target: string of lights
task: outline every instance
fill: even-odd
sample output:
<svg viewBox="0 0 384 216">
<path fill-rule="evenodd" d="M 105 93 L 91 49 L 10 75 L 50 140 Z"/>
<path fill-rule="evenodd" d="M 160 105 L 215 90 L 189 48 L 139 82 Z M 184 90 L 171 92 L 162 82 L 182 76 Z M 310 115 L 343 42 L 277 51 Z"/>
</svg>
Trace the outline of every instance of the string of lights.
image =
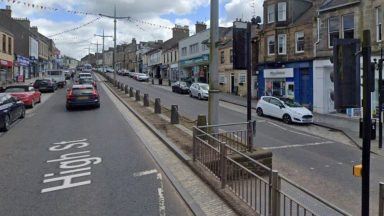
<svg viewBox="0 0 384 216">
<path fill-rule="evenodd" d="M 53 37 L 64 34 L 70 32 L 75 31 L 91 24 L 97 21 L 103 17 L 100 16 L 86 23 L 71 29 L 66 30 L 55 34 L 50 35 L 47 37 Z"/>
<path fill-rule="evenodd" d="M 62 8 L 52 7 L 41 4 L 37 4 L 25 1 L 15 0 L 0 0 L 2 2 L 4 2 L 15 5 L 22 5 L 26 7 L 31 8 L 42 10 L 51 11 L 60 11 L 73 14 L 84 15 L 92 15 L 97 16 L 99 15 L 94 13 L 81 11 L 74 10 L 70 10 Z"/>
</svg>

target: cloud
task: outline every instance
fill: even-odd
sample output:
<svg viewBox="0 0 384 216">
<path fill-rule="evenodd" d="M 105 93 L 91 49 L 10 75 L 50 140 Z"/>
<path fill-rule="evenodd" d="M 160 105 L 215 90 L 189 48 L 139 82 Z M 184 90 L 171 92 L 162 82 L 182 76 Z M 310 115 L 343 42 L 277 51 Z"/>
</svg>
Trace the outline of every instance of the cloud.
<svg viewBox="0 0 384 216">
<path fill-rule="evenodd" d="M 229 22 L 233 22 L 236 18 L 242 18 L 243 20 L 247 20 L 249 21 L 254 15 L 257 16 L 263 17 L 263 0 L 229 0 L 225 5 L 226 16 L 224 20 L 223 19 L 223 23 Z"/>
</svg>

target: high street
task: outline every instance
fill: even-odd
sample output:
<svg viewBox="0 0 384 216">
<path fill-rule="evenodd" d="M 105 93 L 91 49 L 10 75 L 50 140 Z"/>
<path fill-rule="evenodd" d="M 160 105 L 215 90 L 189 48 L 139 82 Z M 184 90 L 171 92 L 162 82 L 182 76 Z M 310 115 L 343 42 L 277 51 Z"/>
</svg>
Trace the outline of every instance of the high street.
<svg viewBox="0 0 384 216">
<path fill-rule="evenodd" d="M 0 142 L 0 168 L 2 172 L 0 179 L 0 215 L 141 215 L 191 215 L 189 209 L 170 182 L 150 155 L 139 138 L 101 87 L 100 92 L 102 104 L 100 109 L 67 112 L 65 108 L 65 89 L 60 90 L 53 94 L 44 94 L 43 103 L 34 109 L 28 111 L 26 118 L 15 124 L 10 131 L 1 135 Z"/>
<path fill-rule="evenodd" d="M 352 176 L 352 165 L 360 163 L 361 151 L 349 142 L 340 142 L 341 136 L 328 131 L 323 131 L 315 126 L 295 126 L 287 125 L 277 120 L 266 118 L 258 118 L 254 112 L 254 117 L 257 121 L 256 136 L 254 142 L 255 146 L 271 150 L 274 154 L 273 165 L 275 169 L 317 194 L 331 201 L 337 205 L 353 214 L 358 214 L 360 207 L 360 179 Z M 180 113 L 192 119 L 196 119 L 197 115 L 202 114 L 207 115 L 207 102 L 191 98 L 187 95 L 183 95 L 172 93 L 168 87 L 139 82 L 124 76 L 118 76 L 118 80 L 144 93 L 148 93 L 151 99 L 160 98 L 162 105 L 169 107 L 173 104 L 178 104 Z M 371 188 L 372 193 L 371 200 L 372 205 L 376 206 L 378 194 L 378 182 L 384 180 L 383 175 L 384 169 L 382 165 L 384 162 L 384 158 L 377 155 L 372 155 L 372 162 L 371 173 L 372 177 Z M 219 110 L 220 123 L 237 122 L 246 122 L 246 115 L 244 109 L 239 107 L 229 105 L 225 103 L 221 103 Z"/>
</svg>

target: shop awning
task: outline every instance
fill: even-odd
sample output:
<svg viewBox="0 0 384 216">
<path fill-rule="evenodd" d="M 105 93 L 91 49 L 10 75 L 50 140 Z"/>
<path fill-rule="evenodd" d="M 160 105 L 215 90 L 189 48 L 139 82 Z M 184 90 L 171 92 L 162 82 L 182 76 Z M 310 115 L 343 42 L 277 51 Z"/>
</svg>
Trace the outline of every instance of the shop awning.
<svg viewBox="0 0 384 216">
<path fill-rule="evenodd" d="M 4 60 L 0 59 L 0 66 L 11 68 L 13 66 L 13 62 L 11 61 Z"/>
</svg>

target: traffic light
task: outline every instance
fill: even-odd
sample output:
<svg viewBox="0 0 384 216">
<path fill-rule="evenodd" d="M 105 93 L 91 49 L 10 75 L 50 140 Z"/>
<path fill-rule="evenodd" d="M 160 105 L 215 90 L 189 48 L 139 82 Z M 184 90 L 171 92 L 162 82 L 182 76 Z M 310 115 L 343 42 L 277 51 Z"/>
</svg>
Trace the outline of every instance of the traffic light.
<svg viewBox="0 0 384 216">
<path fill-rule="evenodd" d="M 334 71 L 330 78 L 334 85 L 334 90 L 333 94 L 335 109 L 359 108 L 361 103 L 361 96 L 360 83 L 361 85 L 360 76 L 360 56 L 358 55 L 360 48 L 360 41 L 355 39 L 335 39 L 334 43 L 333 54 Z M 329 96 L 332 98 L 332 95 Z"/>
<path fill-rule="evenodd" d="M 247 23 L 245 22 L 239 21 L 235 21 L 233 25 L 233 69 L 241 70 L 245 70 L 247 67 L 247 47 L 248 43 L 247 36 Z"/>
</svg>

